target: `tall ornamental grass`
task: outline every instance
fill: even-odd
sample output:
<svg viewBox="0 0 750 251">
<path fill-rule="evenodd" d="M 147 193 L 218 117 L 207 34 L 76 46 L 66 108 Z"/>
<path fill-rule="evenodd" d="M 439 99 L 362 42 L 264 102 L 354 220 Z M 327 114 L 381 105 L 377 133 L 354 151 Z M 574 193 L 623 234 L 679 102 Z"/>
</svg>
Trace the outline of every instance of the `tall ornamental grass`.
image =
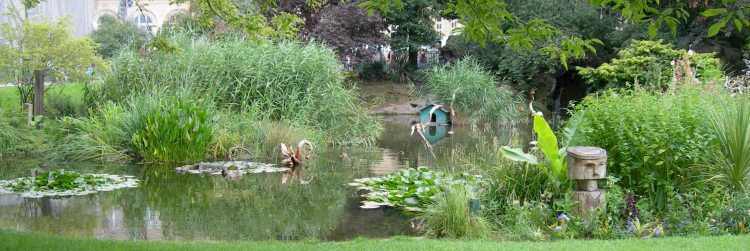
<svg viewBox="0 0 750 251">
<path fill-rule="evenodd" d="M 446 104 L 452 104 L 459 114 L 467 114 L 468 118 L 476 120 L 491 121 L 513 120 L 520 116 L 516 108 L 520 101 L 509 89 L 495 86 L 497 82 L 491 72 L 484 69 L 476 59 L 468 57 L 460 60 L 452 64 L 434 68 L 428 72 L 426 85 L 430 92 L 435 95 Z"/>
<path fill-rule="evenodd" d="M 425 213 L 421 217 L 424 221 L 426 225 L 427 234 L 438 237 L 453 238 L 488 238 L 491 232 L 489 223 L 481 216 L 477 212 L 473 212 L 470 205 L 471 195 L 469 189 L 461 185 L 454 185 L 444 192 L 436 196 L 436 201 L 428 207 Z"/>
<path fill-rule="evenodd" d="M 718 146 L 714 154 L 711 159 L 712 164 L 709 172 L 712 178 L 719 181 L 731 191 L 741 193 L 747 192 L 750 184 L 750 101 L 745 97 L 741 97 L 733 100 L 727 104 L 710 113 L 710 126 L 713 130 Z"/>
<path fill-rule="evenodd" d="M 93 110 L 91 116 L 86 118 L 76 118 L 66 117 L 61 120 L 62 139 L 55 152 L 65 159 L 74 160 L 98 160 L 114 162 L 123 162 L 135 160 L 150 162 L 192 162 L 209 159 L 259 159 L 264 160 L 277 156 L 278 144 L 282 142 L 289 144 L 295 143 L 302 139 L 307 139 L 320 146 L 323 137 L 315 130 L 303 127 L 292 126 L 284 122 L 261 120 L 256 117 L 259 112 L 237 112 L 227 109 L 217 109 L 210 99 L 201 99 L 191 92 L 174 92 L 154 91 L 149 94 L 145 94 L 131 97 L 121 103 L 110 102 L 102 105 Z"/>
<path fill-rule="evenodd" d="M 251 42 L 236 38 L 228 38 L 218 41 L 186 38 L 177 35 L 174 39 L 181 49 L 174 53 L 154 53 L 144 57 L 134 51 L 125 51 L 112 60 L 113 73 L 107 76 L 103 85 L 97 87 L 95 96 L 100 102 L 110 100 L 118 102 L 129 95 L 152 89 L 156 86 L 173 90 L 190 89 L 200 97 L 209 97 L 221 108 L 228 108 L 237 111 L 259 111 L 254 116 L 260 120 L 286 121 L 292 124 L 324 131 L 332 143 L 355 143 L 372 142 L 382 129 L 360 104 L 355 90 L 345 87 L 341 67 L 330 49 L 315 43 L 282 42 L 276 44 L 264 42 Z"/>
<path fill-rule="evenodd" d="M 18 155 L 40 151 L 44 143 L 43 136 L 42 137 L 43 131 L 39 130 L 35 130 L 27 125 L 25 114 L 9 111 L 5 111 L 0 107 L 0 159 L 6 156 Z"/>
</svg>

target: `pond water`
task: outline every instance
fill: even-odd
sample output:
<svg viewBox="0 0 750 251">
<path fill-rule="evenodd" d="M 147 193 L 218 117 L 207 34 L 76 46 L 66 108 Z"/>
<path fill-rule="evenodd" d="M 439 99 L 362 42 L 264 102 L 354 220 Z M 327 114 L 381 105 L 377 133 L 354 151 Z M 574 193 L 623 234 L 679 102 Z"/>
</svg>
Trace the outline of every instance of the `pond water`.
<svg viewBox="0 0 750 251">
<path fill-rule="evenodd" d="M 426 166 L 454 171 L 473 172 L 472 159 L 483 150 L 517 141 L 516 130 L 506 127 L 456 127 L 453 134 L 434 143 L 435 159 L 415 136 L 410 136 L 409 122 L 416 117 L 384 117 L 385 132 L 375 147 L 364 149 L 338 149 L 318 154 L 307 164 L 306 179 L 313 178 L 308 185 L 281 185 L 281 173 L 245 175 L 240 180 L 228 180 L 221 177 L 176 173 L 173 166 L 155 166 L 76 163 L 56 164 L 51 167 L 90 173 L 126 174 L 138 177 L 141 181 L 140 187 L 75 197 L 57 198 L 24 198 L 10 194 L 0 194 L 0 228 L 7 229 L 106 239 L 177 240 L 290 240 L 308 239 L 343 240 L 358 237 L 380 238 L 396 235 L 413 235 L 409 217 L 394 209 L 360 209 L 358 192 L 345 185 L 356 178 L 384 175 L 403 168 Z M 29 176 L 31 169 L 39 164 L 33 160 L 6 160 L 0 161 L 0 180 Z"/>
</svg>

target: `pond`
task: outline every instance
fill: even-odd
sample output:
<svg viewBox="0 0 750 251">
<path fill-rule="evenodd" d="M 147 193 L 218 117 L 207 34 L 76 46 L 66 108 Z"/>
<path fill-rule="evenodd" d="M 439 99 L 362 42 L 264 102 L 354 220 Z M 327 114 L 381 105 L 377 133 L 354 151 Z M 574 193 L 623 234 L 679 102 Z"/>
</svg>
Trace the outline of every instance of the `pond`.
<svg viewBox="0 0 750 251">
<path fill-rule="evenodd" d="M 176 240 L 294 240 L 307 239 L 344 240 L 358 237 L 381 238 L 396 235 L 413 235 L 409 217 L 395 209 L 387 208 L 365 210 L 359 208 L 360 202 L 357 192 L 345 184 L 356 178 L 384 175 L 403 168 L 426 166 L 454 171 L 473 171 L 472 159 L 483 150 L 519 140 L 516 131 L 509 127 L 487 126 L 456 126 L 452 135 L 436 141 L 434 145 L 435 159 L 415 136 L 410 136 L 409 122 L 416 117 L 390 116 L 384 118 L 385 131 L 376 146 L 367 148 L 337 149 L 322 153 L 316 153 L 315 158 L 308 163 L 305 176 L 312 181 L 306 185 L 280 183 L 282 174 L 274 173 L 247 175 L 238 180 L 227 180 L 220 176 L 178 174 L 172 166 L 99 164 L 95 163 L 62 163 L 51 166 L 86 173 L 132 174 L 142 181 L 139 187 L 74 197 L 56 198 L 25 198 L 10 194 L 0 194 L 0 228 L 74 236 L 82 236 L 106 239 Z M 10 179 L 29 175 L 31 169 L 39 164 L 33 160 L 6 160 L 0 161 L 0 179 Z"/>
</svg>

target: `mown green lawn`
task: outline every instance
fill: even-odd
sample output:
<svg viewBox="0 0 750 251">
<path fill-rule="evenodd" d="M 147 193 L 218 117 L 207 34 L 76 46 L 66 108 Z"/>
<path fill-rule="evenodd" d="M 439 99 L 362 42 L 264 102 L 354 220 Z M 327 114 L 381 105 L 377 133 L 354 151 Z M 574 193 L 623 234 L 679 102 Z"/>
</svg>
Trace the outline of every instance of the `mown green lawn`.
<svg viewBox="0 0 750 251">
<path fill-rule="evenodd" d="M 666 250 L 684 251 L 741 250 L 750 250 L 750 236 L 727 236 L 705 237 L 676 237 L 642 240 L 638 239 L 618 240 L 577 240 L 542 242 L 507 242 L 485 241 L 437 240 L 416 238 L 396 237 L 391 239 L 379 240 L 362 239 L 342 242 L 322 242 L 312 241 L 290 242 L 265 241 L 255 242 L 219 242 L 197 241 L 184 242 L 170 241 L 122 241 L 100 240 L 0 231 L 0 250 L 24 250 L 28 251 L 43 250 L 81 251 L 96 250 L 112 251 L 131 250 L 183 251 L 212 250 L 355 250 L 404 250 L 408 251 L 431 250 L 537 250 L 541 251 L 558 250 L 584 251 L 593 250 Z"/>
<path fill-rule="evenodd" d="M 47 91 L 47 95 L 62 94 L 78 99 L 83 99 L 84 87 L 86 86 L 82 83 L 63 83 L 61 84 L 54 84 L 48 87 Z M 0 87 L 0 109 L 4 109 L 8 110 L 13 109 L 18 109 L 20 105 L 18 91 L 16 87 Z"/>
</svg>

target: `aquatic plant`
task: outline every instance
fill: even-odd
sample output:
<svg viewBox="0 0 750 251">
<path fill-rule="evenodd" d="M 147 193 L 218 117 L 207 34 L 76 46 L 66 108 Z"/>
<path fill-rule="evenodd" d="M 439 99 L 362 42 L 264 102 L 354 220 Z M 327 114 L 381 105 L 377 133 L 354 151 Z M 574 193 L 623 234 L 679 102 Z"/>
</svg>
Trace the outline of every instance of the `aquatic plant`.
<svg viewBox="0 0 750 251">
<path fill-rule="evenodd" d="M 129 103 L 129 109 L 131 116 L 126 125 L 132 128 L 131 143 L 138 155 L 147 161 L 156 161 L 179 162 L 203 160 L 206 155 L 209 145 L 212 141 L 214 120 L 210 113 L 212 105 L 189 94 L 167 95 L 152 94 L 134 97 Z"/>
<path fill-rule="evenodd" d="M 488 237 L 491 231 L 489 223 L 478 213 L 478 202 L 467 187 L 459 185 L 452 185 L 445 191 L 437 195 L 434 202 L 428 206 L 424 213 L 419 218 L 423 220 L 425 225 L 426 234 L 430 236 L 450 238 L 484 238 Z M 475 208 L 471 207 L 476 204 Z"/>
<path fill-rule="evenodd" d="M 412 212 L 423 212 L 430 204 L 434 203 L 438 195 L 453 185 L 459 185 L 471 187 L 471 189 L 478 189 L 482 178 L 464 173 L 456 176 L 438 171 L 432 171 L 425 167 L 419 167 L 415 169 L 406 169 L 381 177 L 355 179 L 349 185 L 368 192 L 362 195 L 364 199 L 362 208 L 377 208 L 381 206 L 397 207 Z"/>
<path fill-rule="evenodd" d="M 131 176 L 123 176 L 103 174 L 82 174 L 74 171 L 54 170 L 55 171 L 42 172 L 33 177 L 25 177 L 9 180 L 0 180 L 0 193 L 19 193 L 24 197 L 30 197 L 35 198 L 49 196 L 61 196 L 82 195 L 94 193 L 101 191 L 110 191 L 116 189 L 131 187 L 136 187 L 139 181 Z"/>
<path fill-rule="evenodd" d="M 491 72 L 484 69 L 476 59 L 467 57 L 449 65 L 434 68 L 427 73 L 426 86 L 430 93 L 436 95 L 441 101 L 451 105 L 460 113 L 467 114 L 466 118 L 488 121 L 508 121 L 516 119 L 521 115 L 517 109 L 521 100 L 508 88 L 497 87 L 497 82 Z"/>
</svg>

